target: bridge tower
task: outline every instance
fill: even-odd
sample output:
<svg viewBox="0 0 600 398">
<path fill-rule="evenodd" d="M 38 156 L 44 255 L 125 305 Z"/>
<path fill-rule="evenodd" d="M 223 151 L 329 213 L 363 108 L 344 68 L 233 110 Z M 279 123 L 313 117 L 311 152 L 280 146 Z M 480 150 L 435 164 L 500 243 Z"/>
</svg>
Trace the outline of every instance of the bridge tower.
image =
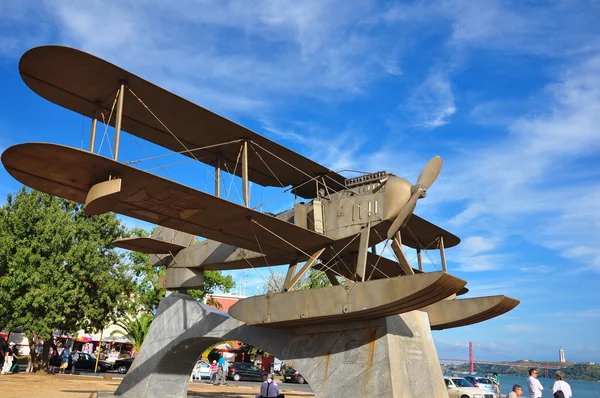
<svg viewBox="0 0 600 398">
<path fill-rule="evenodd" d="M 473 347 L 473 343 L 471 342 L 469 342 L 469 355 L 470 373 L 473 374 L 474 374 L 474 358 Z"/>
</svg>

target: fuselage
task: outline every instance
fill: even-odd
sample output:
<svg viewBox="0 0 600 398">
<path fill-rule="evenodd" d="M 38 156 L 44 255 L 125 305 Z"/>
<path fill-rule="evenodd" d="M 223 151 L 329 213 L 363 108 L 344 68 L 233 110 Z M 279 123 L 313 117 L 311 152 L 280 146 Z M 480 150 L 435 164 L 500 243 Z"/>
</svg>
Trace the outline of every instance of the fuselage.
<svg viewBox="0 0 600 398">
<path fill-rule="evenodd" d="M 372 174 L 381 178 L 366 178 L 362 181 L 352 181 L 346 189 L 330 194 L 326 194 L 307 203 L 303 202 L 296 203 L 294 207 L 272 216 L 299 226 L 324 235 L 336 241 L 321 258 L 325 261 L 334 256 L 343 257 L 358 250 L 358 242 L 357 235 L 366 228 L 370 228 L 369 246 L 373 246 L 385 240 L 387 229 L 411 196 L 412 184 L 405 179 L 383 172 Z M 288 264 L 290 258 L 265 255 L 211 240 L 204 240 L 177 254 L 170 263 L 173 267 L 202 267 L 208 269 L 240 269 L 244 268 Z M 306 255 L 299 253 L 298 261 L 306 260 Z"/>
</svg>

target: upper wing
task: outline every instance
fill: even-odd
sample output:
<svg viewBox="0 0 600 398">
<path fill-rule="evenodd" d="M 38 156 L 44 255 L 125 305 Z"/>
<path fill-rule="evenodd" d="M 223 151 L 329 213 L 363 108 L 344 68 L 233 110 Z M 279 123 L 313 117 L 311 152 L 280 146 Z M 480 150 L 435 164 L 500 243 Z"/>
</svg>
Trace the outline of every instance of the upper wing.
<svg viewBox="0 0 600 398">
<path fill-rule="evenodd" d="M 157 86 L 108 62 L 89 54 L 72 48 L 57 46 L 40 46 L 27 51 L 21 58 L 19 67 L 22 78 L 33 91 L 52 102 L 86 116 L 93 117 L 96 102 L 100 105 L 107 119 L 117 90 L 121 81 L 126 81 L 127 87 L 137 95 L 162 122 L 164 127 L 132 93 L 126 92 L 123 110 L 122 130 L 177 152 L 210 146 L 206 149 L 183 153 L 205 163 L 215 165 L 218 153 L 229 166 L 229 171 L 233 172 L 240 150 L 241 140 L 249 140 L 251 147 L 248 152 L 249 180 L 264 186 L 293 186 L 295 194 L 305 198 L 316 198 L 316 184 L 309 180 L 322 176 L 330 191 L 338 191 L 344 188 L 344 177 L 311 160 L 252 131 Z M 239 166 L 234 174 L 242 175 Z M 177 140 L 165 127 L 176 135 Z M 114 116 L 109 123 L 114 125 Z"/>
<path fill-rule="evenodd" d="M 109 180 L 109 176 L 121 178 L 121 187 L 116 205 L 111 211 L 191 234 L 204 237 L 248 250 L 290 260 L 297 259 L 300 250 L 310 253 L 319 248 L 334 243 L 331 239 L 288 222 L 154 175 L 93 153 L 57 144 L 29 143 L 12 146 L 3 152 L 2 161 L 8 172 L 19 181 L 35 189 L 84 204 L 89 191 L 93 185 Z"/>
<path fill-rule="evenodd" d="M 402 238 L 402 243 L 409 247 L 417 249 L 425 249 L 429 250 L 438 248 L 438 241 L 441 236 L 444 241 L 444 247 L 449 248 L 458 245 L 460 242 L 460 238 L 448 231 L 412 213 L 405 226 L 401 228 Z"/>
</svg>

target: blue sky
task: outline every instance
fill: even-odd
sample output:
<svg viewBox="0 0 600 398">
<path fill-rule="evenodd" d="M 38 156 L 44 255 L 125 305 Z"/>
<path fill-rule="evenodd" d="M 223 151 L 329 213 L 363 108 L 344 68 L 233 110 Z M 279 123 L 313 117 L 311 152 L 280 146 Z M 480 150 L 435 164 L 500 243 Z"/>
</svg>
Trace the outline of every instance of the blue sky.
<svg viewBox="0 0 600 398">
<path fill-rule="evenodd" d="M 90 121 L 50 103 L 30 91 L 18 77 L 18 58 L 29 48 L 44 44 L 64 44 L 91 52 L 275 140 L 335 170 L 385 170 L 414 180 L 427 160 L 438 153 L 445 160 L 441 176 L 417 207 L 417 213 L 461 236 L 462 244 L 447 251 L 451 273 L 468 280 L 469 296 L 505 294 L 522 300 L 518 308 L 501 317 L 478 325 L 433 333 L 440 350 L 472 341 L 492 351 L 476 350 L 476 359 L 556 359 L 561 344 L 568 360 L 600 362 L 600 173 L 600 26 L 600 6 L 594 1 L 491 1 L 443 0 L 423 2 L 331 1 L 177 1 L 59 1 L 0 0 L 0 150 L 20 142 L 47 141 L 87 148 Z M 201 189 L 212 190 L 212 170 L 201 165 L 188 163 L 155 171 Z M 167 152 L 124 134 L 120 160 L 136 159 Z M 21 186 L 2 169 L 0 173 L 0 198 Z M 275 190 L 252 186 L 253 206 L 275 196 Z M 279 210 L 291 206 L 293 198 L 283 195 L 266 204 L 264 210 Z M 247 293 L 263 285 L 265 274 L 249 270 Z M 162 166 L 186 159 L 174 157 L 159 160 Z M 229 199 L 240 201 L 234 180 Z M 449 351 L 455 356 L 468 357 L 467 349 Z M 435 253 L 428 269 L 440 269 Z M 238 284 L 244 285 L 244 272 L 236 274 Z M 139 167 L 150 170 L 158 165 L 147 162 Z M 109 156 L 107 140 L 100 152 Z"/>
</svg>

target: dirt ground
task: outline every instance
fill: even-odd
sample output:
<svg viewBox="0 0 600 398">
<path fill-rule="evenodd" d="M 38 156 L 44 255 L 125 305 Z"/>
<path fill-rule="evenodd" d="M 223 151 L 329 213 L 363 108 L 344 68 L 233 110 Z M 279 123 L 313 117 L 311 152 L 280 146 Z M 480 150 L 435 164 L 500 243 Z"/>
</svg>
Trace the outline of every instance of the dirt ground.
<svg viewBox="0 0 600 398">
<path fill-rule="evenodd" d="M 109 375 L 95 376 L 49 375 L 45 373 L 40 372 L 36 373 L 22 373 L 11 375 L 0 375 L 0 398 L 33 398 L 37 397 L 52 398 L 97 398 L 97 391 L 115 391 L 122 379 L 118 378 L 113 378 Z M 207 384 L 190 384 L 188 392 L 189 396 L 196 398 L 254 398 L 258 391 L 258 387 L 214 386 Z M 293 392 L 282 388 L 280 392 L 289 397 L 313 397 L 314 395 L 309 393 Z"/>
</svg>

